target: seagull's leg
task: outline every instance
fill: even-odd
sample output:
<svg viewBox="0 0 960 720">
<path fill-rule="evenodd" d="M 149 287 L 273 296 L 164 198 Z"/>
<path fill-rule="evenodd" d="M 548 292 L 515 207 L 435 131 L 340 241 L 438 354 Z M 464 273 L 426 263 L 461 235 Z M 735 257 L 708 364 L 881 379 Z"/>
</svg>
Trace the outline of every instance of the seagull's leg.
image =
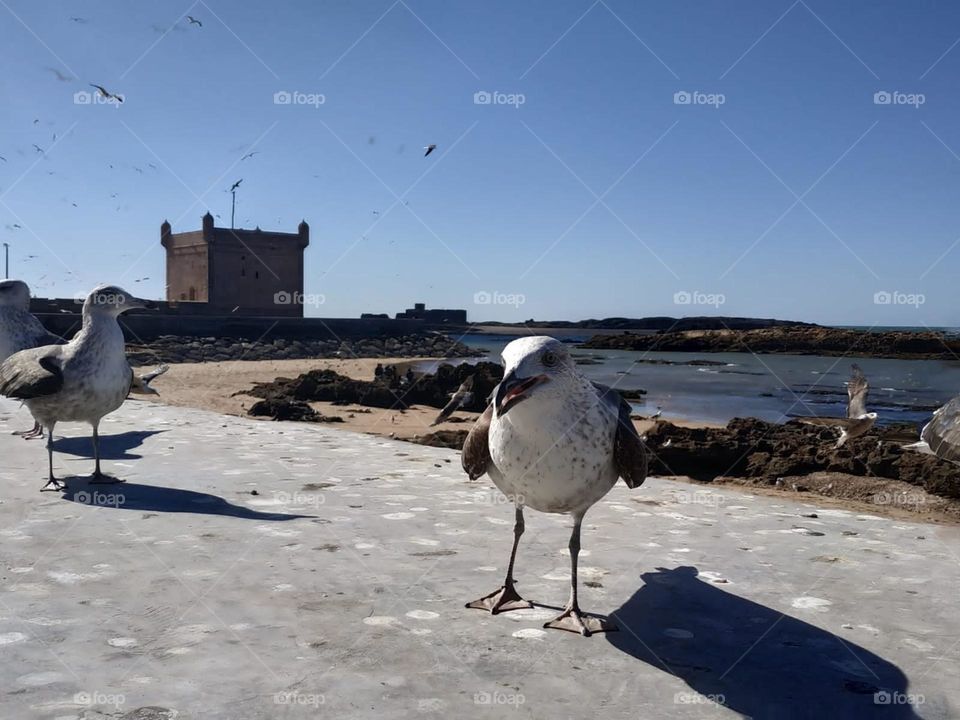
<svg viewBox="0 0 960 720">
<path fill-rule="evenodd" d="M 53 471 L 53 434 L 54 424 L 51 424 L 47 431 L 47 444 L 49 468 L 48 482 L 41 488 L 41 492 L 48 491 L 58 491 L 65 488 L 65 484 L 54 476 Z"/>
<path fill-rule="evenodd" d="M 564 630 L 588 636 L 595 632 L 613 631 L 617 629 L 614 624 L 603 618 L 587 616 L 579 608 L 577 592 L 578 582 L 577 574 L 581 529 L 582 522 L 585 510 L 574 515 L 574 525 L 569 543 L 569 551 L 571 559 L 571 592 L 570 599 L 563 613 L 553 620 L 545 623 L 544 627 Z"/>
<path fill-rule="evenodd" d="M 528 609 L 533 607 L 531 603 L 523 599 L 515 590 L 513 574 L 514 564 L 520 538 L 525 528 L 522 505 L 516 505 L 514 540 L 506 577 L 503 587 L 494 592 L 475 601 L 466 604 L 466 608 L 471 608 L 488 610 L 493 614 L 520 609 Z"/>
<path fill-rule="evenodd" d="M 21 437 L 26 440 L 42 438 L 44 433 L 42 425 L 36 420 L 34 426 L 30 431 L 19 431 L 12 433 Z"/>
<path fill-rule="evenodd" d="M 98 422 L 92 424 L 93 430 L 93 446 L 95 458 L 95 470 L 90 482 L 93 484 L 112 484 L 122 482 L 115 478 L 105 475 L 101 472 L 100 455 L 100 441 L 98 427 Z"/>
</svg>

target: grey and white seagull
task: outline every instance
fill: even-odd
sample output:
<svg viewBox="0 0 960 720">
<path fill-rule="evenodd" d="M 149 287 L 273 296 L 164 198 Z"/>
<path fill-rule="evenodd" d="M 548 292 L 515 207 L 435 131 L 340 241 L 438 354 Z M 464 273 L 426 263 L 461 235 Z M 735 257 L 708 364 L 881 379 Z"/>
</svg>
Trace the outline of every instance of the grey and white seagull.
<svg viewBox="0 0 960 720">
<path fill-rule="evenodd" d="M 47 444 L 49 467 L 48 481 L 44 488 L 62 489 L 63 483 L 53 475 L 53 431 L 58 422 L 87 422 L 92 426 L 95 466 L 92 482 L 118 482 L 102 474 L 100 465 L 99 424 L 103 417 L 119 408 L 130 391 L 134 376 L 126 357 L 123 333 L 118 322 L 119 315 L 132 309 L 153 307 L 153 303 L 135 297 L 118 287 L 105 284 L 92 291 L 84 302 L 82 327 L 70 341 L 61 345 L 49 345 L 18 352 L 0 364 L 0 395 L 23 400 L 34 417 L 48 431 Z"/>
<path fill-rule="evenodd" d="M 804 424 L 833 426 L 841 429 L 840 437 L 834 447 L 839 450 L 847 441 L 864 435 L 872 428 L 878 416 L 877 412 L 866 412 L 866 402 L 869 391 L 869 384 L 860 366 L 856 364 L 851 364 L 851 377 L 847 385 L 848 401 L 846 418 L 822 417 L 799 418 Z"/>
<path fill-rule="evenodd" d="M 64 343 L 63 339 L 47 331 L 37 318 L 29 312 L 31 296 L 28 285 L 21 280 L 0 280 L 0 364 L 12 355 L 23 350 L 43 346 Z M 27 431 L 19 431 L 14 434 L 23 436 L 26 440 L 42 436 L 42 426 L 35 422 L 34 429 Z"/>
<path fill-rule="evenodd" d="M 473 392 L 474 376 L 470 375 L 459 387 L 457 391 L 451 395 L 451 398 L 431 424 L 433 426 L 440 424 L 447 420 L 457 410 L 464 405 L 471 403 L 473 400 Z"/>
<path fill-rule="evenodd" d="M 512 341 L 502 353 L 506 374 L 494 393 L 493 401 L 468 435 L 463 450 L 462 463 L 471 480 L 486 474 L 515 505 L 514 541 L 504 585 L 496 591 L 466 606 L 496 613 L 533 607 L 515 591 L 513 571 L 519 540 L 524 531 L 524 506 L 543 512 L 570 514 L 574 520 L 569 547 L 571 562 L 571 594 L 563 613 L 543 626 L 588 635 L 617 628 L 608 620 L 583 614 L 578 603 L 577 572 L 582 520 L 587 510 L 609 492 L 620 476 L 630 488 L 640 487 L 647 475 L 647 452 L 630 418 L 631 408 L 614 390 L 592 383 L 579 370 L 563 343 L 549 337 L 528 337 Z"/>
<path fill-rule="evenodd" d="M 924 427 L 921 432 L 921 442 L 905 445 L 903 449 L 912 449 L 928 454 L 933 454 L 943 459 L 960 465 L 960 396 L 952 399 L 933 413 L 933 418 Z"/>
</svg>

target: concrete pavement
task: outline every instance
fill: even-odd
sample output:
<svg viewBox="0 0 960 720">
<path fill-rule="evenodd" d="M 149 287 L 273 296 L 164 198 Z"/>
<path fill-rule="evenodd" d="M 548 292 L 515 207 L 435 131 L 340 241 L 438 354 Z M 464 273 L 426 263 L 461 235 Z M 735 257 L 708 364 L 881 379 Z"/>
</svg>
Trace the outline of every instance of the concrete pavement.
<svg viewBox="0 0 960 720">
<path fill-rule="evenodd" d="M 586 516 L 581 559 L 581 603 L 585 609 L 615 616 L 621 632 L 585 638 L 541 627 L 557 610 L 544 608 L 492 616 L 462 606 L 500 586 L 512 538 L 513 510 L 487 481 L 467 482 L 457 453 L 303 424 L 261 422 L 131 401 L 103 424 L 104 470 L 128 481 L 116 486 L 90 486 L 89 428 L 63 426 L 55 463 L 60 476 L 73 476 L 65 493 L 41 493 L 47 465 L 43 446 L 8 434 L 31 425 L 28 414 L 11 401 L 0 402 L 0 718 L 125 718 L 129 720 L 345 717 L 356 718 L 731 718 L 947 718 L 960 716 L 960 532 L 740 492 L 652 478 L 635 492 L 621 484 Z M 561 607 L 568 594 L 568 519 L 529 511 L 517 563 L 518 590 L 530 600 Z"/>
</svg>

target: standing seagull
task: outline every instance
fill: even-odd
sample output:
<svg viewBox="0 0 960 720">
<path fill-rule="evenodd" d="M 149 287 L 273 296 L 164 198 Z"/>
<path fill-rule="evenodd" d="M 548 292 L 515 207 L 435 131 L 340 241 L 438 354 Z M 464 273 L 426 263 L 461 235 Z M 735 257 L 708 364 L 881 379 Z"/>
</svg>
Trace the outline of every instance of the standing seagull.
<svg viewBox="0 0 960 720">
<path fill-rule="evenodd" d="M 39 321 L 29 311 L 31 295 L 27 284 L 19 280 L 2 280 L 0 284 L 0 363 L 16 353 L 26 349 L 63 343 L 63 339 L 48 332 Z M 43 433 L 42 426 L 35 422 L 34 429 L 27 431 L 19 431 L 13 434 L 21 435 L 26 439 L 41 437 Z"/>
<path fill-rule="evenodd" d="M 524 530 L 523 507 L 528 506 L 542 512 L 571 514 L 574 522 L 569 547 L 571 562 L 571 595 L 564 612 L 544 626 L 588 635 L 617 628 L 607 620 L 586 615 L 579 608 L 577 593 L 577 572 L 582 520 L 587 510 L 610 491 L 620 476 L 630 488 L 640 487 L 647 475 L 647 452 L 630 418 L 631 407 L 612 389 L 594 384 L 581 374 L 564 345 L 551 337 L 529 337 L 513 341 L 502 351 L 506 374 L 494 392 L 494 399 L 466 438 L 461 463 L 472 480 L 487 473 L 498 488 L 516 504 L 514 542 L 503 587 L 466 606 L 496 613 L 532 607 L 514 588 L 513 568 L 519 540 Z"/>
<path fill-rule="evenodd" d="M 0 365 L 0 395 L 23 400 L 32 414 L 48 432 L 47 445 L 49 465 L 49 479 L 43 489 L 52 485 L 55 491 L 65 486 L 53 473 L 53 432 L 57 422 L 86 422 L 92 425 L 95 467 L 92 483 L 118 482 L 102 474 L 100 466 L 99 424 L 102 418 L 120 407 L 131 389 L 133 374 L 126 358 L 123 334 L 117 317 L 128 310 L 153 307 L 152 303 L 136 298 L 117 286 L 100 286 L 90 293 L 83 306 L 83 324 L 81 330 L 66 344 L 45 346 L 16 353 Z"/>
</svg>

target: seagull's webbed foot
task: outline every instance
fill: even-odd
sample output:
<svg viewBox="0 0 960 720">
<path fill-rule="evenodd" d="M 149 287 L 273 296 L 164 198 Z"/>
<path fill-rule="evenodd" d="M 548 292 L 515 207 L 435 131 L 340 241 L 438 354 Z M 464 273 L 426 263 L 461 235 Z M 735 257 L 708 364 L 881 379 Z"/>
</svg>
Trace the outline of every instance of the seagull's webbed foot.
<svg viewBox="0 0 960 720">
<path fill-rule="evenodd" d="M 97 470 L 91 477 L 89 481 L 90 484 L 117 484 L 125 482 L 124 480 L 105 474 Z"/>
<path fill-rule="evenodd" d="M 544 628 L 553 629 L 558 629 L 576 633 L 588 637 L 597 632 L 609 632 L 618 630 L 617 626 L 608 619 L 585 614 L 576 605 L 568 608 L 556 618 L 544 624 Z"/>
<path fill-rule="evenodd" d="M 51 476 L 46 484 L 41 488 L 41 492 L 58 492 L 66 489 L 66 483 L 52 476 Z"/>
<path fill-rule="evenodd" d="M 42 425 L 38 423 L 30 430 L 13 432 L 13 434 L 21 437 L 25 440 L 37 439 L 38 438 L 43 438 L 44 432 Z"/>
<path fill-rule="evenodd" d="M 532 603 L 522 598 L 515 589 L 514 584 L 511 582 L 496 591 L 477 600 L 466 604 L 467 608 L 487 610 L 492 614 L 523 609 L 529 609 L 533 607 Z"/>
</svg>

